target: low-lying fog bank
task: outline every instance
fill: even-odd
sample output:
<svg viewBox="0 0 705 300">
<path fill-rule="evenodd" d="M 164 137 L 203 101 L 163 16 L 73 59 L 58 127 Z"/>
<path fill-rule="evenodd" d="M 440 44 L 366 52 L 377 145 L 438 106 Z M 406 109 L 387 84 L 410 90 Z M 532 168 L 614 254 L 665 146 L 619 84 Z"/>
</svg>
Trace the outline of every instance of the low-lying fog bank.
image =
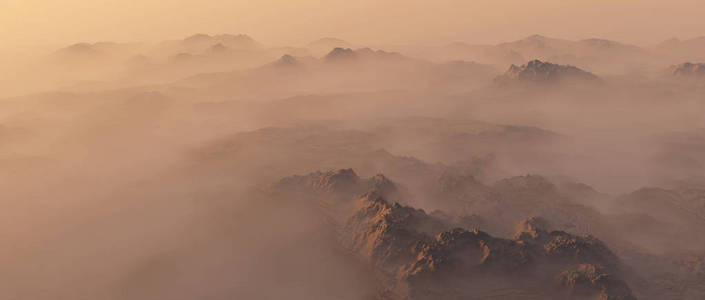
<svg viewBox="0 0 705 300">
<path fill-rule="evenodd" d="M 33 62 L 16 78 L 0 78 L 0 83 L 21 81 L 23 85 L 0 93 L 9 96 L 0 100 L 0 197 L 3 201 L 0 230 L 5 246 L 0 248 L 0 279 L 7 284 L 0 292 L 1 299 L 440 299 L 475 296 L 514 299 L 700 299 L 705 295 L 705 230 L 705 84 L 697 64 L 678 65 L 698 51 L 679 48 L 681 52 L 638 48 L 610 41 L 566 41 L 533 36 L 521 41 L 485 47 L 401 48 L 396 52 L 354 46 L 339 39 L 325 39 L 304 47 L 268 47 L 245 35 L 198 35 L 157 45 L 106 43 L 72 45 Z"/>
</svg>

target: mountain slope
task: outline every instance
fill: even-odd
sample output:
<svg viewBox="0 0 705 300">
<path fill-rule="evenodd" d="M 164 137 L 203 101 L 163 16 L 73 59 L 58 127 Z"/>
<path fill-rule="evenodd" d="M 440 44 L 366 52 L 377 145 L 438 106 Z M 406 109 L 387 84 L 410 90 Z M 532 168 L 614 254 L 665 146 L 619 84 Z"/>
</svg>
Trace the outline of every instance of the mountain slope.
<svg viewBox="0 0 705 300">
<path fill-rule="evenodd" d="M 374 267 L 382 284 L 378 299 L 464 299 L 468 297 L 512 299 L 635 299 L 626 283 L 618 278 L 622 272 L 619 260 L 603 243 L 591 236 L 576 236 L 560 231 L 551 231 L 543 220 L 534 218 L 522 222 L 514 239 L 495 238 L 481 231 L 456 228 L 459 224 L 389 200 L 390 190 L 397 190 L 392 182 L 381 176 L 361 180 L 351 169 L 286 178 L 275 185 L 274 190 L 284 194 L 297 191 L 298 195 L 308 194 L 310 199 L 337 199 L 324 206 L 339 230 L 340 243 L 361 259 Z"/>
</svg>

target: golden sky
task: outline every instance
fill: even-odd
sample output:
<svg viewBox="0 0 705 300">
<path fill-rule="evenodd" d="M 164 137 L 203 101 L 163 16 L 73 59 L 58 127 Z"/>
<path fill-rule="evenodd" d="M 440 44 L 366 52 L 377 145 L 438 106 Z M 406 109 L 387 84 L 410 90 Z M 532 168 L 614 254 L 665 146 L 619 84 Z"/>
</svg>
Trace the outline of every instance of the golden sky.
<svg viewBox="0 0 705 300">
<path fill-rule="evenodd" d="M 313 39 L 325 36 L 335 36 L 358 43 L 378 44 L 393 43 L 417 43 L 434 44 L 456 41 L 479 42 L 495 42 L 521 38 L 534 33 L 567 38 L 601 37 L 637 43 L 652 43 L 675 36 L 685 38 L 705 35 L 705 0 L 425 0 L 157 0 L 0 0 L 0 46 L 15 45 L 63 44 L 84 41 L 153 41 L 170 38 L 177 38 L 197 32 L 212 33 L 246 33 L 261 41 L 271 44 L 304 44 Z"/>
</svg>

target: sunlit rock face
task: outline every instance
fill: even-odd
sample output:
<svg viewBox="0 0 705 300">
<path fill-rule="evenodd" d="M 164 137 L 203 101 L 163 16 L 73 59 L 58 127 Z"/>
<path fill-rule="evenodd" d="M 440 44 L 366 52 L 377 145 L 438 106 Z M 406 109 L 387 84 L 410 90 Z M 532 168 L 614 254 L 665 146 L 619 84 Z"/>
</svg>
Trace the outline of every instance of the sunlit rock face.
<svg viewBox="0 0 705 300">
<path fill-rule="evenodd" d="M 579 236 L 551 229 L 550 221 L 539 217 L 531 217 L 520 222 L 514 238 L 498 238 L 478 229 L 464 228 L 458 218 L 450 218 L 440 213 L 428 214 L 424 211 L 388 199 L 399 198 L 398 189 L 393 182 L 381 175 L 366 179 L 358 177 L 351 168 L 336 171 L 320 172 L 283 179 L 272 188 L 280 193 L 295 193 L 300 197 L 308 194 L 310 199 L 334 199 L 324 212 L 336 220 L 339 243 L 353 255 L 375 269 L 381 283 L 378 299 L 463 299 L 469 297 L 500 297 L 508 299 L 636 299 L 627 284 L 620 278 L 624 270 L 617 256 L 601 241 L 589 235 Z M 540 177 L 522 177 L 503 182 L 499 186 L 510 185 L 522 190 L 529 189 L 540 192 L 554 188 Z M 446 176 L 441 180 L 448 189 L 459 184 Z"/>
</svg>

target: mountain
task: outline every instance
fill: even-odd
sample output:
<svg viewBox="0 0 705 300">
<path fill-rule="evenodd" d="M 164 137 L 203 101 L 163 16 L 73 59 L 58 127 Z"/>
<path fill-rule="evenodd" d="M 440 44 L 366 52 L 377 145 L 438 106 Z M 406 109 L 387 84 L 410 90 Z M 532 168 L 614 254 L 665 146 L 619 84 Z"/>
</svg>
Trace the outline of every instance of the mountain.
<svg viewBox="0 0 705 300">
<path fill-rule="evenodd" d="M 354 59 L 358 57 L 358 53 L 355 51 L 349 48 L 335 48 L 329 52 L 324 58 L 327 61 L 341 61 Z"/>
<path fill-rule="evenodd" d="M 638 299 L 699 299 L 704 293 L 703 283 L 705 254 L 697 251 L 685 252 L 660 251 L 656 254 L 637 250 L 630 242 L 646 239 L 666 241 L 671 233 L 674 241 L 687 238 L 697 239 L 697 228 L 683 235 L 661 231 L 672 218 L 690 219 L 689 210 L 702 210 L 705 192 L 693 190 L 672 191 L 660 189 L 644 189 L 617 199 L 614 203 L 629 213 L 613 215 L 603 215 L 574 203 L 562 193 L 562 189 L 543 177 L 534 175 L 511 177 L 488 186 L 469 175 L 453 172 L 448 168 L 438 177 L 435 186 L 432 181 L 419 184 L 435 191 L 425 195 L 383 175 L 361 178 L 351 168 L 283 178 L 268 189 L 282 201 L 303 201 L 300 205 L 314 204 L 325 215 L 341 246 L 375 270 L 379 293 L 375 299 L 463 299 L 468 298 L 533 299 Z M 439 202 L 462 201 L 476 204 L 467 210 L 452 208 L 429 212 L 415 207 L 417 196 Z M 656 218 L 638 216 L 639 209 L 649 212 L 660 211 Z M 594 189 L 582 184 L 578 189 L 583 193 L 595 194 Z M 496 235 L 497 228 L 505 228 L 503 233 Z M 566 222 L 583 225 L 566 227 Z M 580 232 L 595 232 L 597 236 L 588 235 Z M 648 245 L 650 241 L 640 241 L 641 246 Z M 482 202 L 493 204 L 483 209 Z"/>
<path fill-rule="evenodd" d="M 430 192 L 424 197 L 435 199 L 433 207 L 446 212 L 451 212 L 457 216 L 474 216 L 479 222 L 477 227 L 492 234 L 505 237 L 511 236 L 515 230 L 515 225 L 528 216 L 536 216 L 545 219 L 557 228 L 575 233 L 587 233 L 598 234 L 602 237 L 612 240 L 612 236 L 607 229 L 601 226 L 603 217 L 598 211 L 587 204 L 579 204 L 579 199 L 564 195 L 563 190 L 547 179 L 538 175 L 515 176 L 502 179 L 491 185 L 485 184 L 473 176 L 456 172 L 449 168 L 435 181 L 428 182 L 424 185 L 431 187 Z"/>
<path fill-rule="evenodd" d="M 685 78 L 705 78 L 705 63 L 693 63 L 687 62 L 682 64 L 671 66 L 668 71 L 674 76 Z"/>
<path fill-rule="evenodd" d="M 87 43 L 77 43 L 64 48 L 58 50 L 56 53 L 63 56 L 101 56 L 104 54 L 103 51 L 99 50 L 97 46 Z"/>
<path fill-rule="evenodd" d="M 222 165 L 227 165 L 236 158 L 254 155 L 258 152 L 277 153 L 264 169 L 281 168 L 299 162 L 315 169 L 327 168 L 343 164 L 366 172 L 393 172 L 396 177 L 408 172 L 410 178 L 418 174 L 411 169 L 421 170 L 418 175 L 440 176 L 442 172 L 430 172 L 436 165 L 422 163 L 411 156 L 429 161 L 451 163 L 461 169 L 458 162 L 479 159 L 491 164 L 493 158 L 488 156 L 492 152 L 495 157 L 511 156 L 512 151 L 517 151 L 535 158 L 541 150 L 541 146 L 550 145 L 561 137 L 552 132 L 532 127 L 498 125 L 479 122 L 456 122 L 438 119 L 417 117 L 373 122 L 367 121 L 369 129 L 352 129 L 340 128 L 334 124 L 303 124 L 299 126 L 272 127 L 239 134 L 225 138 L 202 149 L 204 155 Z M 382 94 L 376 97 L 368 95 L 313 96 L 301 97 L 274 102 L 251 110 L 250 118 L 270 113 L 277 115 L 298 114 L 303 110 L 316 116 L 326 111 L 332 114 L 343 113 L 363 118 L 370 106 L 390 94 Z M 379 154 L 380 148 L 394 154 L 399 145 L 417 145 L 404 151 L 406 159 Z M 471 174 L 483 177 L 484 167 L 467 166 L 476 170 Z M 231 117 L 238 112 L 217 107 L 226 117 Z M 399 164 L 401 170 L 396 170 L 396 158 L 408 162 Z M 463 151 L 463 154 L 453 154 L 457 151 Z M 303 145 L 298 141 L 307 141 Z M 282 154 L 288 152 L 288 157 Z"/>
<path fill-rule="evenodd" d="M 281 55 L 278 59 L 251 69 L 214 73 L 206 73 L 183 80 L 189 84 L 210 85 L 213 92 L 223 90 L 223 94 L 232 93 L 234 89 L 247 89 L 249 94 L 262 92 L 270 94 L 288 95 L 292 92 L 296 94 L 309 90 L 314 90 L 326 93 L 337 93 L 402 90 L 435 89 L 447 94 L 456 91 L 467 91 L 481 86 L 485 86 L 499 73 L 490 66 L 469 62 L 436 63 L 405 56 L 399 53 L 367 48 L 358 49 L 342 48 L 335 48 L 319 59 L 309 56 Z M 304 69 L 307 70 L 294 76 L 289 73 L 278 73 L 272 66 L 296 66 L 287 70 Z M 272 88 L 271 83 L 278 85 L 277 89 Z"/>
<path fill-rule="evenodd" d="M 305 47 L 310 50 L 314 55 L 319 56 L 328 53 L 332 50 L 336 48 L 353 48 L 353 45 L 350 43 L 341 39 L 328 37 L 324 38 L 311 42 Z"/>
<path fill-rule="evenodd" d="M 705 36 L 685 40 L 681 40 L 676 38 L 670 39 L 659 44 L 653 47 L 653 50 L 660 55 L 668 57 L 672 60 L 679 61 L 705 61 Z"/>
<path fill-rule="evenodd" d="M 393 52 L 388 52 L 381 50 L 373 50 L 369 48 L 363 48 L 355 50 L 348 48 L 334 48 L 324 57 L 324 61 L 331 62 L 340 62 L 351 61 L 357 59 L 369 60 L 381 62 L 391 62 L 401 60 L 411 60 L 399 53 Z"/>
<path fill-rule="evenodd" d="M 622 57 L 626 55 L 645 55 L 646 51 L 636 46 L 621 43 L 614 41 L 603 39 L 593 38 L 576 41 L 552 38 L 539 35 L 533 35 L 523 39 L 516 41 L 499 44 L 496 46 L 501 49 L 516 51 L 526 57 L 533 57 L 552 60 L 560 57 L 577 59 L 586 58 L 590 58 L 594 59 L 612 57 Z"/>
<path fill-rule="evenodd" d="M 705 237 L 700 229 L 705 225 L 705 189 L 691 188 L 681 188 L 671 189 L 647 187 L 639 189 L 631 193 L 620 196 L 613 200 L 609 210 L 615 213 L 630 216 L 622 221 L 631 220 L 627 222 L 619 221 L 620 225 L 614 227 L 629 233 L 623 240 L 639 244 L 646 248 L 668 253 L 675 249 L 702 249 L 705 244 Z"/>
<path fill-rule="evenodd" d="M 571 53 L 577 49 L 578 44 L 576 42 L 560 39 L 551 38 L 540 35 L 533 35 L 523 39 L 511 42 L 507 42 L 499 44 L 495 47 L 508 51 L 515 51 L 526 57 L 534 57 L 544 59 L 550 59 L 554 57 Z"/>
<path fill-rule="evenodd" d="M 522 66 L 513 65 L 503 74 L 495 79 L 495 83 L 501 86 L 519 84 L 545 84 L 568 83 L 596 83 L 600 81 L 600 78 L 591 73 L 570 65 L 560 65 L 547 62 L 543 62 L 539 60 L 534 60 Z"/>
<path fill-rule="evenodd" d="M 700 223 L 705 225 L 705 189 L 689 188 L 670 189 L 658 188 L 643 188 L 636 191 L 618 198 L 615 203 L 615 207 L 625 211 L 638 212 L 654 216 L 659 219 L 666 220 L 670 223 L 677 224 L 687 227 Z"/>
<path fill-rule="evenodd" d="M 205 34 L 196 34 L 186 38 L 181 41 L 182 45 L 192 50 L 199 49 L 206 49 L 218 44 L 235 49 L 253 49 L 259 47 L 259 45 L 254 39 L 247 35 L 241 34 L 236 35 L 228 34 L 213 35 L 213 36 Z"/>
<path fill-rule="evenodd" d="M 556 63 L 573 65 L 601 73 L 622 74 L 626 72 L 632 72 L 643 71 L 646 64 L 650 69 L 662 63 L 655 60 L 649 50 L 636 46 L 603 39 L 593 38 L 575 41 L 548 37 L 540 35 L 533 35 L 523 39 L 492 45 L 473 45 L 462 43 L 455 43 L 442 47 L 426 50 L 419 54 L 428 56 L 438 60 L 471 60 L 503 67 L 510 64 L 518 65 L 527 63 L 529 59 L 538 59 L 544 61 L 551 61 Z"/>
<path fill-rule="evenodd" d="M 274 66 L 281 67 L 295 67 L 301 64 L 300 60 L 293 56 L 286 54 L 288 55 L 283 55 L 280 59 L 273 63 Z"/>
<path fill-rule="evenodd" d="M 221 64 L 225 66 L 243 64 L 239 61 L 253 60 L 255 63 L 264 63 L 263 57 L 271 59 L 282 55 L 269 55 L 269 50 L 248 35 L 240 34 L 222 34 L 216 35 L 200 34 L 196 34 L 182 39 L 165 41 L 149 48 L 145 55 L 161 60 L 181 54 L 197 55 L 209 58 L 194 66 L 202 72 L 213 68 L 213 65 Z M 171 66 L 163 66 L 163 68 L 168 68 Z M 250 62 L 248 66 L 254 66 Z"/>
<path fill-rule="evenodd" d="M 312 201 L 321 207 L 321 212 L 328 215 L 332 226 L 337 228 L 339 244 L 375 269 L 380 284 L 378 299 L 450 299 L 498 297 L 502 299 L 636 299 L 626 282 L 620 278 L 624 272 L 620 259 L 599 240 L 590 236 L 579 236 L 549 229 L 549 222 L 539 218 L 530 218 L 520 223 L 514 237 L 509 239 L 498 238 L 476 229 L 462 229 L 457 221 L 401 204 L 402 199 L 394 183 L 382 175 L 367 179 L 360 178 L 350 169 L 320 173 L 284 178 L 272 187 L 272 193 L 283 197 Z"/>
<path fill-rule="evenodd" d="M 67 62 L 71 63 L 80 62 L 94 62 L 107 63 L 119 61 L 126 59 L 130 56 L 135 55 L 143 46 L 139 44 L 118 43 L 110 42 L 99 42 L 95 43 L 77 43 L 60 49 L 54 52 L 52 56 L 53 60 L 59 62 Z"/>
</svg>

